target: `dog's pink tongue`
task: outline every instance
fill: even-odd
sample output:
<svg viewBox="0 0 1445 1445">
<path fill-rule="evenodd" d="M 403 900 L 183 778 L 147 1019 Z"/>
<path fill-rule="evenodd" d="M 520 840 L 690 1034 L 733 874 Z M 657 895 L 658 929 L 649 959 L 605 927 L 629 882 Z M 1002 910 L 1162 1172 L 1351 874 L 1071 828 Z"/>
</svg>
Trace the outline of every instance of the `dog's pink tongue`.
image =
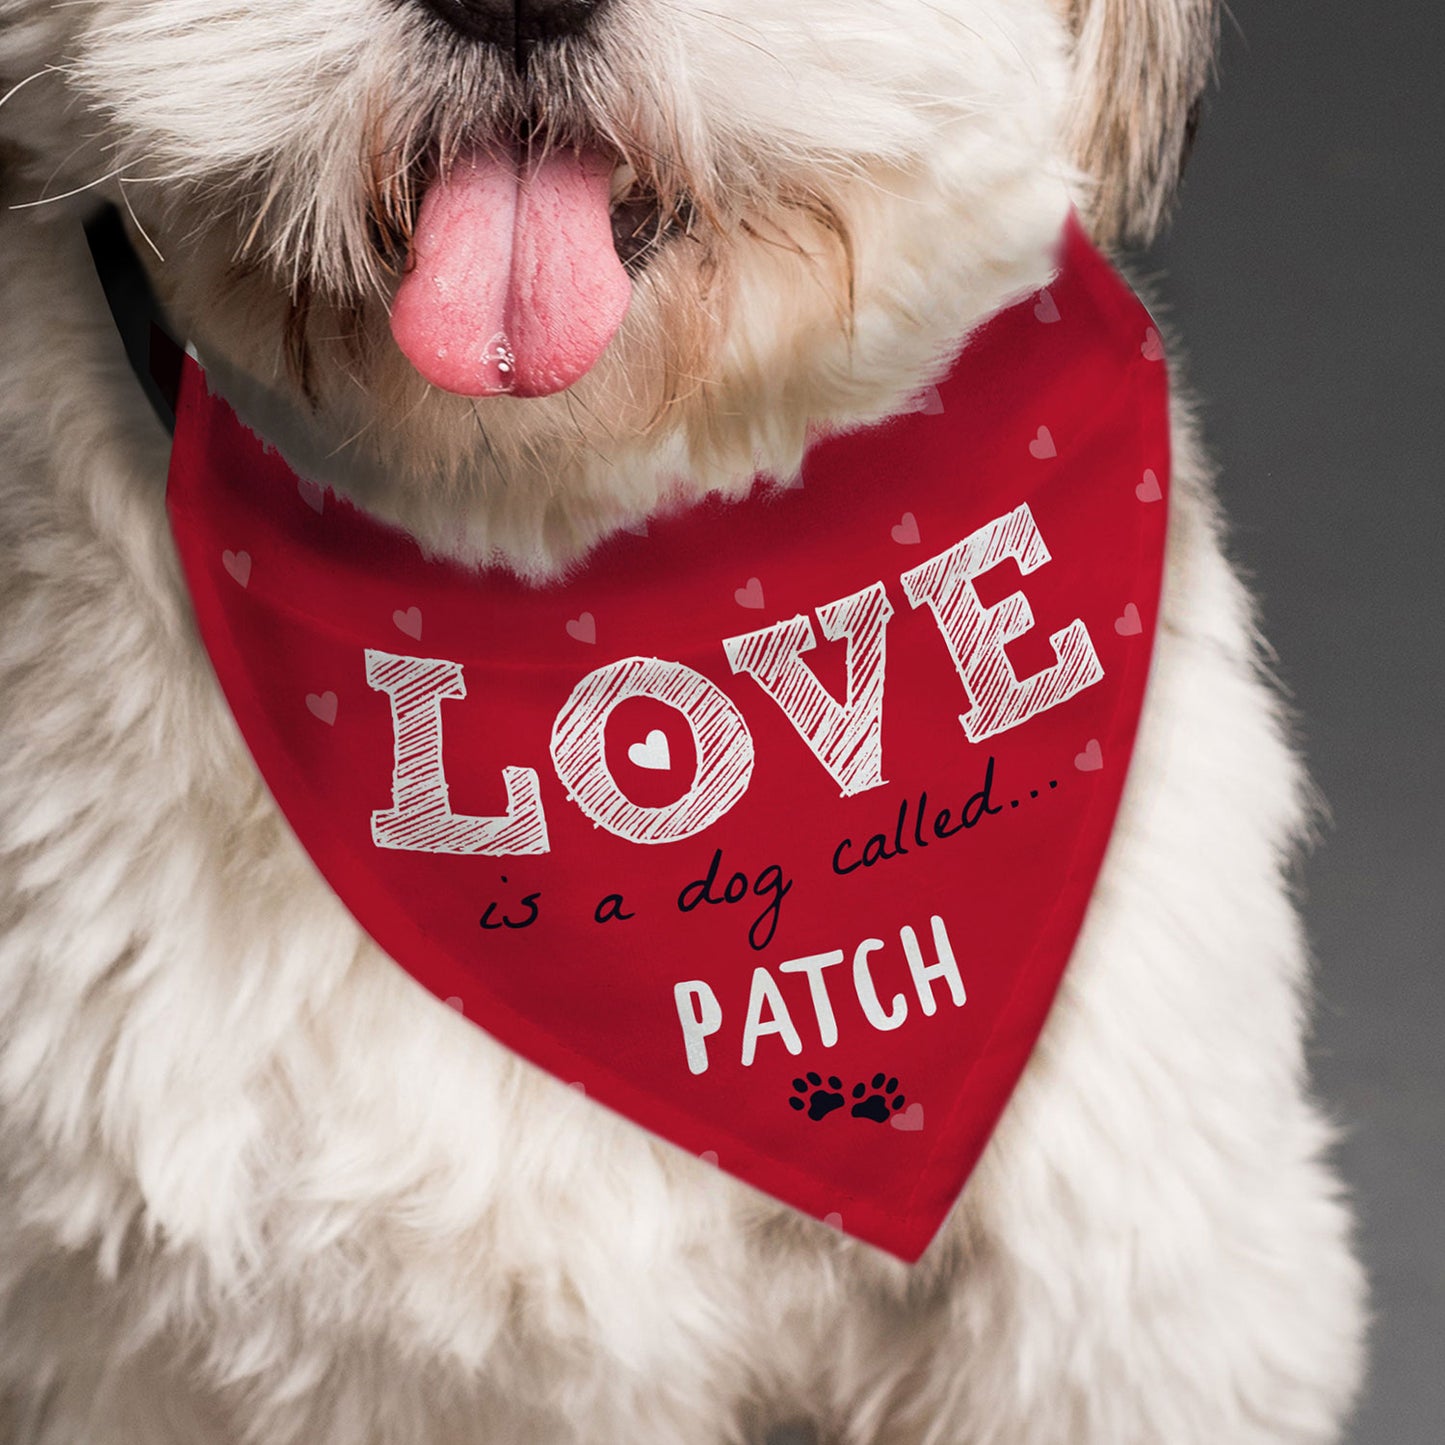
<svg viewBox="0 0 1445 1445">
<path fill-rule="evenodd" d="M 433 182 L 422 203 L 412 246 L 411 265 L 396 294 L 390 322 L 395 341 L 417 369 L 433 385 L 464 395 L 546 395 L 571 385 L 595 364 L 621 323 L 630 301 L 631 284 L 614 247 L 610 213 L 611 162 L 596 152 L 557 151 L 538 163 L 494 151 L 478 150 L 460 157 L 446 176 Z"/>
</svg>

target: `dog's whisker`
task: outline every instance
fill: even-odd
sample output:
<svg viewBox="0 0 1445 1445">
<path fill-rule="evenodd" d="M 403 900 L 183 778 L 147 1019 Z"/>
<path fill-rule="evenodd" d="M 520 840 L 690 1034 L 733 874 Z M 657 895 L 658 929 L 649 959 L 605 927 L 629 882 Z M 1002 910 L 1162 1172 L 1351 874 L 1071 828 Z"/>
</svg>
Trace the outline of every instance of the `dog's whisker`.
<svg viewBox="0 0 1445 1445">
<path fill-rule="evenodd" d="M 11 99 L 34 81 L 48 74 L 66 75 L 64 67 L 51 64 L 47 64 L 23 79 L 14 85 L 0 97 L 0 108 L 4 107 Z"/>
<path fill-rule="evenodd" d="M 369 418 L 358 428 L 344 437 L 329 450 L 325 454 L 327 460 L 333 460 L 350 449 L 368 433 L 377 427 L 380 418 L 374 416 Z"/>
<path fill-rule="evenodd" d="M 699 18 L 713 22 L 716 28 L 723 30 L 747 46 L 775 62 L 778 58 L 776 49 L 760 39 L 750 39 L 742 32 L 750 31 L 757 36 L 762 35 L 757 27 L 735 17 L 725 16 L 714 10 L 700 8 L 694 12 Z"/>
<path fill-rule="evenodd" d="M 596 446 L 588 436 L 585 427 L 576 417 L 575 408 L 580 405 L 590 415 L 594 415 L 570 388 L 564 395 L 569 415 L 579 440 L 584 447 L 610 468 L 615 468 L 615 461 Z"/>
<path fill-rule="evenodd" d="M 587 414 L 605 433 L 609 440 L 617 441 L 617 434 L 597 413 L 574 389 L 570 389 L 565 393 L 570 407 L 574 403 L 582 408 Z"/>
<path fill-rule="evenodd" d="M 29 201 L 13 203 L 6 208 L 11 211 L 24 211 L 60 202 L 92 190 L 120 176 L 120 171 L 116 170 L 56 195 L 44 196 Z"/>
<path fill-rule="evenodd" d="M 120 196 L 134 226 L 161 264 L 165 264 L 165 257 L 145 227 L 138 218 L 126 189 L 127 181 L 125 177 L 117 177 Z"/>
<path fill-rule="evenodd" d="M 475 427 L 482 440 L 492 464 L 493 470 L 498 476 L 502 476 L 502 467 L 494 447 L 489 433 L 480 416 L 479 403 L 473 398 L 470 408 Z"/>
</svg>

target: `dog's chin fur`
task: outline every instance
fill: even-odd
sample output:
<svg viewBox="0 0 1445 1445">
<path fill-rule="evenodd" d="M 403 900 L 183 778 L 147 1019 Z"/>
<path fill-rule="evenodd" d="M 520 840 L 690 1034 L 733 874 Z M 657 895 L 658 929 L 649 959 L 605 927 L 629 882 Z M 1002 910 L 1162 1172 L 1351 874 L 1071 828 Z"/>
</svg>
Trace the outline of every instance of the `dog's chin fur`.
<svg viewBox="0 0 1445 1445">
<path fill-rule="evenodd" d="M 0 220 L 0 921 L 0 1440 L 6 1445 L 304 1445 L 736 1441 L 793 1415 L 852 1445 L 1320 1445 L 1334 1438 L 1360 1377 L 1362 1285 L 1302 1064 L 1306 955 L 1281 873 L 1307 822 L 1307 793 L 1260 665 L 1249 602 L 1223 558 L 1206 475 L 1184 407 L 1176 401 L 1176 483 L 1161 634 L 1132 778 L 1094 904 L 1041 1042 L 964 1197 L 924 1262 L 911 1271 L 775 1205 L 522 1064 L 380 957 L 309 867 L 245 756 L 195 639 L 161 509 L 166 446 L 125 366 L 78 229 L 84 202 L 104 195 L 123 209 L 175 324 L 195 340 L 225 393 L 299 465 L 448 553 L 544 576 L 659 503 L 795 471 L 810 427 L 851 425 L 899 410 L 998 305 L 1040 283 L 1070 202 L 1106 237 L 1158 220 L 1207 59 L 1206 0 L 709 0 L 612 0 L 594 46 L 534 76 L 564 130 L 584 124 L 692 208 L 692 232 L 665 242 L 640 274 L 625 326 L 594 372 L 555 398 L 465 400 L 426 389 L 391 343 L 385 317 L 425 156 L 443 156 L 517 106 L 515 80 L 481 53 L 444 48 L 403 0 L 0 0 L 0 93 L 0 161 L 8 204 L 89 189 Z"/>
<path fill-rule="evenodd" d="M 338 0 L 169 0 L 124 7 L 82 7 L 73 83 L 112 124 L 98 171 L 171 179 L 126 181 L 123 193 L 167 308 L 246 415 L 305 470 L 450 552 L 546 573 L 611 529 L 654 509 L 665 492 L 741 489 L 760 468 L 786 477 L 799 465 L 808 425 L 850 424 L 895 412 L 949 357 L 969 324 L 1044 279 L 1074 178 L 1058 147 L 1066 85 L 1064 30 L 1041 0 L 974 0 L 968 7 L 815 1 L 787 20 L 770 0 L 707 8 L 640 0 L 608 5 L 589 44 L 537 62 L 531 89 L 564 95 L 557 144 L 589 128 L 667 198 L 688 197 L 688 232 L 658 246 L 638 275 L 626 323 L 598 366 L 564 394 L 541 400 L 455 398 L 427 387 L 390 340 L 385 310 L 429 157 L 446 158 L 465 136 L 506 125 L 505 79 L 467 50 L 459 59 L 401 6 Z M 316 55 L 316 73 L 297 77 L 297 57 Z M 244 18 L 245 48 L 222 40 Z M 325 124 L 305 114 L 328 94 Z"/>
</svg>

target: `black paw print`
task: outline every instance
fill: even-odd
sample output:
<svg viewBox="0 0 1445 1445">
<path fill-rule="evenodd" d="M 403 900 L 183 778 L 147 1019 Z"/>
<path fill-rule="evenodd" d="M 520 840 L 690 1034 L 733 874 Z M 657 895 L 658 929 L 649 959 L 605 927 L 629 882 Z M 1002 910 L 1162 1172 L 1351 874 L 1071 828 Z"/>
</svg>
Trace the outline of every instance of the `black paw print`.
<svg viewBox="0 0 1445 1445">
<path fill-rule="evenodd" d="M 873 1076 L 870 1087 L 860 1082 L 852 1089 L 852 1096 L 856 1101 L 850 1111 L 852 1117 L 863 1118 L 882 1123 L 889 1120 L 891 1112 L 900 1110 L 905 1102 L 904 1094 L 895 1094 L 899 1081 L 895 1078 L 886 1078 L 882 1072 Z"/>
<path fill-rule="evenodd" d="M 810 1071 L 805 1078 L 794 1078 L 793 1087 L 797 1095 L 810 1096 L 806 1105 L 803 1097 L 791 1096 L 788 1101 L 792 1109 L 800 1111 L 807 1107 L 809 1119 L 820 1120 L 833 1111 L 842 1107 L 845 1103 L 841 1079 L 831 1075 L 827 1080 L 828 1088 L 824 1089 L 822 1076 Z"/>
</svg>

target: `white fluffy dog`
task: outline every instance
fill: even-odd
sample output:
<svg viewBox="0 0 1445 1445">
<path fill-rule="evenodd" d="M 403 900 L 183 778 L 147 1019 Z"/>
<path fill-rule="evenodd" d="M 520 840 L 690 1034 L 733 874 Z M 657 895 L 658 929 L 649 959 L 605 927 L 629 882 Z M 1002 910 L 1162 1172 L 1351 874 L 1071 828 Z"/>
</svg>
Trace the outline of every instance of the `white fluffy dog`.
<svg viewBox="0 0 1445 1445">
<path fill-rule="evenodd" d="M 680 473 L 699 494 L 797 469 L 808 428 L 896 412 L 980 318 L 1047 279 L 1051 246 L 1071 203 L 1103 241 L 1154 227 L 1176 173 L 1213 41 L 1210 0 L 602 0 L 182 0 L 0 0 L 0 326 L 0 1435 L 9 1445 L 316 1444 L 753 1441 L 787 1420 L 855 1445 L 1272 1445 L 1334 1440 L 1360 1378 L 1363 1286 L 1303 1065 L 1308 958 L 1283 874 L 1308 815 L 1308 791 L 1261 667 L 1249 600 L 1224 558 L 1204 464 L 1176 400 L 1176 479 L 1162 619 L 1137 758 L 1104 872 L 1047 1028 L 979 1168 L 925 1260 L 911 1269 L 787 1210 L 528 1067 L 418 987 L 370 944 L 303 857 L 241 745 L 194 632 L 162 510 L 167 444 L 126 365 L 81 233 L 97 197 L 119 206 L 170 315 L 316 476 L 455 553 L 552 568 L 651 508 Z M 427 387 L 389 337 L 386 315 L 427 174 L 471 139 L 531 124 L 615 154 L 614 228 L 635 283 L 623 329 L 581 380 L 549 397 L 466 399 Z"/>
</svg>

